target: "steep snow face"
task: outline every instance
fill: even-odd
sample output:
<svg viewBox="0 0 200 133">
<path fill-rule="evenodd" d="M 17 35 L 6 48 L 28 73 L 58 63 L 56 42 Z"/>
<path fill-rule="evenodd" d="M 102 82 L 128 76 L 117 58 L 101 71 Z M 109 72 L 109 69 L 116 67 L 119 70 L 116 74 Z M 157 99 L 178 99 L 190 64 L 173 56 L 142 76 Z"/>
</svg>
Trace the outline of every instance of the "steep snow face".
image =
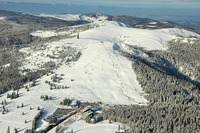
<svg viewBox="0 0 200 133">
<path fill-rule="evenodd" d="M 147 59 L 149 59 L 149 56 L 143 52 L 132 47 L 128 45 L 123 43 L 118 43 L 120 44 L 115 43 L 114 47 L 112 48 L 120 50 L 124 52 L 129 53 L 136 56 Z"/>
</svg>

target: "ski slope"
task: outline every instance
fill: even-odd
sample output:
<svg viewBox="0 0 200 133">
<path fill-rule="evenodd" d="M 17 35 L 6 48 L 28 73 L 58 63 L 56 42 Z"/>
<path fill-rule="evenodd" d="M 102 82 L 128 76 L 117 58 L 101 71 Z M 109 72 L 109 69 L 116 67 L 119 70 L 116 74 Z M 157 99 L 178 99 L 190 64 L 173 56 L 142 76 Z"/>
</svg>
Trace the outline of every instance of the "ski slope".
<svg viewBox="0 0 200 133">
<path fill-rule="evenodd" d="M 142 47 L 148 50 L 167 50 L 167 41 L 179 38 L 186 38 L 192 36 L 200 37 L 198 34 L 181 29 L 164 29 L 152 30 L 132 28 L 126 27 L 124 24 L 116 22 L 100 21 L 93 22 L 101 25 L 100 27 L 81 32 L 80 33 L 80 39 L 72 38 L 44 44 L 41 48 L 36 49 L 30 48 L 22 48 L 20 51 L 26 56 L 22 63 L 23 63 L 21 70 L 28 69 L 33 71 L 38 70 L 46 63 L 51 61 L 58 67 L 53 72 L 53 74 L 46 75 L 37 80 L 37 85 L 33 87 L 27 92 L 24 88 L 20 89 L 20 97 L 16 99 L 12 100 L 6 98 L 7 93 L 1 95 L 0 101 L 7 100 L 8 104 L 6 108 L 10 111 L 4 115 L 0 114 L 0 131 L 6 132 L 8 126 L 10 126 L 12 132 L 15 127 L 19 129 L 20 132 L 24 132 L 26 128 L 31 128 L 31 123 L 34 117 L 39 112 L 36 110 L 38 106 L 46 110 L 44 117 L 53 112 L 58 107 L 64 107 L 58 104 L 65 98 L 77 99 L 81 101 L 97 102 L 101 102 L 105 104 L 116 105 L 116 104 L 125 105 L 135 104 L 138 105 L 147 105 L 148 101 L 143 97 L 146 95 L 141 87 L 138 83 L 136 75 L 132 69 L 132 62 L 119 54 L 115 48 L 116 47 L 121 50 L 144 58 L 148 58 L 148 55 L 129 46 L 135 46 Z M 62 80 L 55 85 L 62 86 L 68 86 L 68 89 L 56 89 L 50 90 L 50 86 L 44 82 L 47 81 L 51 81 L 51 77 L 55 74 L 62 75 Z M 79 52 L 82 54 L 78 60 L 68 63 L 64 62 Z M 62 60 L 59 58 L 59 53 L 64 50 L 72 52 Z M 40 95 L 45 95 L 52 96 L 53 100 L 44 101 L 40 99 Z M 38 125 L 41 129 L 48 125 L 48 124 L 41 120 Z M 35 36 L 45 37 L 46 32 L 39 32 L 42 33 Z M 24 103 L 25 107 L 17 109 L 16 106 L 21 104 Z M 26 119 L 29 123 L 23 123 Z M 0 104 L 0 110 L 2 110 L 2 106 Z M 11 95 L 12 91 L 7 92 Z M 32 110 L 28 109 L 32 106 Z M 25 115 L 21 114 L 25 111 Z M 54 33 L 48 33 L 52 35 Z M 105 20 L 104 16 L 102 19 Z"/>
<path fill-rule="evenodd" d="M 48 48 L 42 50 L 38 50 L 33 52 L 29 51 L 32 55 L 26 58 L 29 62 L 24 64 L 23 68 L 30 68 L 39 69 L 39 65 L 41 66 L 45 63 L 49 61 L 55 62 L 55 64 L 60 64 L 58 68 L 54 71 L 59 75 L 64 74 L 63 80 L 59 83 L 60 85 L 69 86 L 70 88 L 66 90 L 60 90 L 54 93 L 54 94 L 58 93 L 59 97 L 66 97 L 75 98 L 83 101 L 100 102 L 100 101 L 107 104 L 147 104 L 147 101 L 142 97 L 145 95 L 137 81 L 137 77 L 131 67 L 132 63 L 126 58 L 122 56 L 115 50 L 115 46 L 124 51 L 145 58 L 149 56 L 142 52 L 129 46 L 136 46 L 143 47 L 148 50 L 166 50 L 167 48 L 166 42 L 175 39 L 181 37 L 179 36 L 186 37 L 195 36 L 199 37 L 198 34 L 181 29 L 163 29 L 153 30 L 130 28 L 127 27 L 121 23 L 115 22 L 107 22 L 100 21 L 105 25 L 98 28 L 91 29 L 86 31 L 80 32 L 80 39 L 73 38 L 71 39 L 66 39 L 46 44 Z M 57 53 L 59 53 L 59 49 L 62 50 L 62 47 L 70 47 L 82 52 L 81 58 L 76 61 L 70 64 L 64 64 L 61 60 L 57 59 L 52 59 L 46 56 L 48 55 L 52 55 L 54 49 L 58 49 Z M 45 82 L 45 80 L 49 80 L 50 76 L 48 77 L 45 76 L 41 78 L 41 83 Z M 26 53 L 26 49 L 22 49 L 21 51 Z M 47 88 L 44 86 L 42 90 Z M 75 81 L 71 81 L 72 78 Z M 38 85 L 39 88 L 41 85 Z"/>
</svg>

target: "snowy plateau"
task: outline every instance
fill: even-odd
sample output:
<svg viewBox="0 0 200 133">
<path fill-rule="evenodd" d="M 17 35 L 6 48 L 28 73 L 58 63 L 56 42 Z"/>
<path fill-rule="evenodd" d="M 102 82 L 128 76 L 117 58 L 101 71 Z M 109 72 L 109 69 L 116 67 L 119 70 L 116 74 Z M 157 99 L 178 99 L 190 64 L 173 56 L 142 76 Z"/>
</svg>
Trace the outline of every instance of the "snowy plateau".
<svg viewBox="0 0 200 133">
<path fill-rule="evenodd" d="M 79 31 L 79 39 L 76 37 L 45 43 L 35 47 L 33 46 L 20 49 L 20 52 L 24 54 L 25 58 L 21 59 L 22 65 L 20 68 L 22 71 L 28 69 L 32 71 L 43 69 L 43 66 L 49 62 L 56 67 L 52 72 L 36 80 L 36 86 L 32 87 L 31 86 L 28 92 L 24 87 L 19 90 L 19 98 L 11 100 L 6 98 L 8 93 L 10 94 L 14 91 L 9 91 L 1 95 L 0 101 L 6 100 L 8 105 L 7 108 L 10 111 L 4 115 L 0 115 L 0 132 L 3 133 L 7 132 L 7 128 L 9 125 L 12 133 L 16 127 L 19 133 L 31 128 L 34 117 L 38 112 L 37 109 L 38 106 L 45 110 L 41 119 L 37 123 L 37 130 L 38 132 L 48 126 L 48 123 L 42 119 L 51 114 L 58 108 L 65 108 L 65 105 L 60 105 L 60 101 L 67 98 L 80 100 L 82 102 L 100 102 L 106 105 L 148 105 L 148 101 L 144 97 L 146 95 L 139 84 L 135 73 L 132 68 L 133 62 L 119 53 L 119 50 L 124 52 L 129 53 L 148 60 L 149 56 L 134 47 L 141 47 L 147 50 L 167 50 L 167 42 L 175 39 L 184 38 L 186 42 L 188 37 L 194 37 L 200 38 L 200 35 L 183 29 L 174 28 L 162 29 L 157 29 L 153 30 L 149 29 L 145 29 L 131 28 L 122 23 L 111 21 L 107 21 L 105 16 L 98 17 L 97 19 L 84 16 L 68 14 L 66 15 L 47 15 L 43 14 L 37 16 L 50 17 L 66 20 L 77 20 L 82 19 L 90 21 L 92 25 L 98 25 L 91 29 Z M 114 133 L 118 128 L 119 123 L 114 123 L 110 124 L 106 121 L 94 125 L 88 124 L 81 120 L 78 115 L 72 117 L 74 123 L 67 125 L 64 131 L 65 133 L 70 132 L 72 128 L 77 133 L 93 133 L 94 131 L 97 133 Z M 37 31 L 32 33 L 32 35 L 43 38 L 56 36 L 59 35 L 71 34 L 71 31 L 54 32 L 56 31 Z M 65 86 L 68 89 L 53 89 L 51 90 L 49 85 L 44 82 L 51 81 L 51 77 L 56 75 L 62 78 L 55 86 L 59 87 Z M 44 101 L 40 99 L 40 95 L 47 95 L 52 97 L 52 100 Z M 25 107 L 17 109 L 17 105 L 21 106 L 22 102 Z M 77 57 L 79 57 L 76 60 L 70 61 Z M 55 132 L 53 128 L 50 132 Z M 0 21 L 4 19 L 0 17 Z M 27 87 L 30 83 L 26 83 Z M 22 114 L 23 111 L 26 115 Z M 73 33 L 75 36 L 77 33 Z M 150 24 L 155 24 L 155 22 Z"/>
</svg>

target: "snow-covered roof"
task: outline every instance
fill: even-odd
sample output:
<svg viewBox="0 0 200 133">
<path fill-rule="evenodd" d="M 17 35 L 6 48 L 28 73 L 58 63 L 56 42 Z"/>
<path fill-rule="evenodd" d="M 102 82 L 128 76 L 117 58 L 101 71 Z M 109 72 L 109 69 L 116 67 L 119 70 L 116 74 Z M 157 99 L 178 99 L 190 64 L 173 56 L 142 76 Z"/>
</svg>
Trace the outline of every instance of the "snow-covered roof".
<svg viewBox="0 0 200 133">
<path fill-rule="evenodd" d="M 73 101 L 72 99 L 71 106 L 77 106 L 78 105 L 80 101 L 79 101 L 75 99 Z"/>
</svg>

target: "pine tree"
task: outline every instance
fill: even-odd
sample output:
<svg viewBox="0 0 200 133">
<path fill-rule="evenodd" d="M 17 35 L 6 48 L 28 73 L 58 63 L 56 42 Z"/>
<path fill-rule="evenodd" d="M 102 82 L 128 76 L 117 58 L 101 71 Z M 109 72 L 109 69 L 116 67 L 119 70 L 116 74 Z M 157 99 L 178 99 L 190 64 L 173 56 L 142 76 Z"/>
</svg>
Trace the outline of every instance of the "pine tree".
<svg viewBox="0 0 200 133">
<path fill-rule="evenodd" d="M 79 32 L 77 35 L 77 39 L 79 39 Z"/>
<path fill-rule="evenodd" d="M 31 85 L 31 87 L 35 86 L 36 85 L 36 81 L 34 79 Z"/>
<path fill-rule="evenodd" d="M 14 129 L 14 133 L 17 133 L 17 129 L 15 127 Z"/>
<path fill-rule="evenodd" d="M 19 97 L 19 89 L 17 89 L 17 97 Z"/>
<path fill-rule="evenodd" d="M 8 92 L 7 94 L 7 98 L 10 98 L 10 96 Z"/>
<path fill-rule="evenodd" d="M 25 107 L 24 106 L 22 102 L 21 107 Z"/>
<path fill-rule="evenodd" d="M 120 124 L 118 127 L 118 131 L 120 131 Z"/>
<path fill-rule="evenodd" d="M 6 133 L 10 133 L 10 128 L 9 126 Z"/>
<path fill-rule="evenodd" d="M 73 129 L 71 129 L 71 133 L 73 133 Z"/>
<path fill-rule="evenodd" d="M 52 100 L 52 97 L 50 97 L 50 100 Z"/>
<path fill-rule="evenodd" d="M 125 125 L 123 125 L 123 131 L 125 131 Z"/>
</svg>

